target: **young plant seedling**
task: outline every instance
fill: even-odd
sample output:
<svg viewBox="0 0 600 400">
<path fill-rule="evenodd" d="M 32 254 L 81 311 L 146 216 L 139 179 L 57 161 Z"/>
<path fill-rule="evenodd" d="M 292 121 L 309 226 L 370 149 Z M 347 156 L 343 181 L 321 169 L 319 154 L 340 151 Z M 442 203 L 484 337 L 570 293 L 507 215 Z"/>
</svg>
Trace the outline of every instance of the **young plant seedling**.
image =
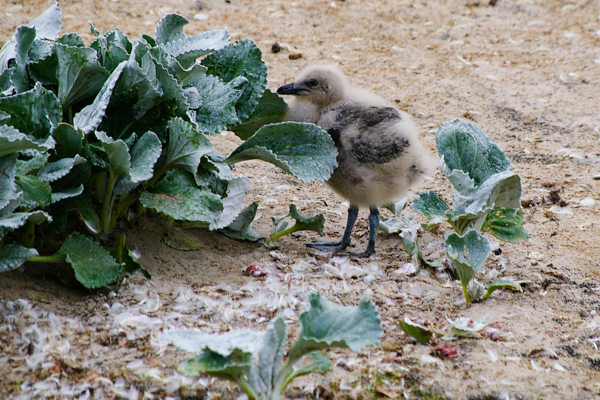
<svg viewBox="0 0 600 400">
<path fill-rule="evenodd" d="M 448 222 L 456 232 L 446 238 L 445 247 L 448 256 L 453 262 L 462 285 L 465 298 L 468 303 L 487 298 L 493 291 L 501 288 L 520 289 L 520 284 L 506 279 L 494 281 L 488 290 L 473 279 L 476 273 L 482 268 L 490 254 L 489 241 L 479 232 L 487 232 L 504 241 L 518 242 L 522 238 L 526 240 L 529 236 L 522 226 L 523 218 L 520 206 L 521 185 L 519 176 L 512 171 L 512 166 L 500 148 L 472 123 L 456 119 L 446 123 L 435 132 L 438 151 L 441 156 L 440 167 L 449 179 L 453 194 L 452 208 L 433 191 L 422 193 L 413 201 L 411 208 L 428 217 L 428 222 L 422 226 L 427 230 L 442 222 Z"/>
<path fill-rule="evenodd" d="M 329 348 L 348 348 L 355 353 L 367 346 L 377 345 L 382 335 L 380 320 L 374 305 L 363 299 L 357 307 L 348 307 L 337 305 L 321 298 L 320 294 L 311 294 L 307 297 L 311 307 L 300 316 L 301 331 L 299 337 L 291 347 L 284 362 L 287 333 L 286 324 L 280 316 L 272 320 L 265 333 L 261 333 L 245 329 L 228 332 L 224 334 L 207 334 L 192 330 L 174 330 L 165 332 L 170 341 L 177 347 L 186 351 L 200 354 L 180 364 L 178 370 L 187 376 L 196 376 L 206 374 L 236 382 L 251 400 L 274 400 L 279 399 L 287 386 L 295 377 L 313 372 L 327 373 L 331 368 L 331 361 L 322 351 Z"/>
<path fill-rule="evenodd" d="M 320 213 L 313 217 L 308 218 L 300 215 L 295 205 L 290 205 L 289 213 L 282 216 L 272 217 L 273 225 L 273 233 L 268 242 L 274 242 L 280 238 L 288 234 L 299 231 L 308 230 L 317 232 L 322 236 L 324 236 L 324 228 L 325 220 L 324 215 Z M 281 220 L 290 217 L 295 220 L 295 224 L 291 227 L 287 228 L 289 222 Z"/>
</svg>

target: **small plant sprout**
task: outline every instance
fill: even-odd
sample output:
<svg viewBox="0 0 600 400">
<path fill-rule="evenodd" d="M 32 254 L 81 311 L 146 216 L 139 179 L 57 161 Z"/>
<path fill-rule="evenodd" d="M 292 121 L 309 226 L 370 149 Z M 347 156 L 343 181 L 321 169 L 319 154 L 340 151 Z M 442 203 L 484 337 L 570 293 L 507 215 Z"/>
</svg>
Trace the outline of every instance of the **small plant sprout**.
<svg viewBox="0 0 600 400">
<path fill-rule="evenodd" d="M 193 330 L 176 330 L 166 331 L 166 335 L 175 346 L 186 351 L 200 354 L 180 364 L 178 370 L 187 376 L 196 376 L 206 374 L 236 382 L 251 400 L 274 400 L 279 399 L 287 386 L 295 377 L 313 372 L 326 373 L 331 369 L 331 360 L 321 351 L 331 348 L 348 348 L 356 353 L 367 346 L 377 345 L 382 335 L 380 320 L 374 305 L 363 299 L 357 307 L 348 307 L 337 305 L 321 298 L 320 294 L 311 294 L 307 297 L 311 307 L 300 316 L 301 331 L 299 337 L 291 347 L 284 362 L 287 334 L 286 324 L 281 317 L 273 318 L 264 334 L 246 329 L 233 331 L 222 334 L 208 334 Z"/>
<path fill-rule="evenodd" d="M 287 235 L 298 231 L 309 230 L 317 232 L 322 236 L 324 236 L 324 228 L 325 220 L 324 215 L 320 213 L 313 217 L 304 217 L 300 215 L 295 205 L 291 204 L 288 214 L 281 216 L 272 217 L 273 225 L 273 231 L 272 235 L 269 239 L 269 242 L 274 242 L 285 235 Z M 288 222 L 282 220 L 290 216 L 296 222 L 292 227 L 288 228 Z"/>
<path fill-rule="evenodd" d="M 405 316 L 403 321 L 398 322 L 399 328 L 422 344 L 427 344 L 434 335 L 444 340 L 454 340 L 462 337 L 473 338 L 478 338 L 477 332 L 483 330 L 487 326 L 486 322 L 489 316 L 485 315 L 475 321 L 465 317 L 459 317 L 453 321 L 446 317 L 447 321 L 451 325 L 446 333 L 437 332 L 432 329 L 428 328 L 423 325 L 412 321 L 409 317 Z"/>
<path fill-rule="evenodd" d="M 502 288 L 521 290 L 519 283 L 505 279 L 496 280 L 488 289 L 472 278 L 483 266 L 491 253 L 489 241 L 480 232 L 487 232 L 504 241 L 516 242 L 529 237 L 523 226 L 523 217 L 520 202 L 521 188 L 520 177 L 512 171 L 513 167 L 500 148 L 472 123 L 457 119 L 446 123 L 436 131 L 437 150 L 441 156 L 440 167 L 449 179 L 453 194 L 452 208 L 433 191 L 422 193 L 413 201 L 411 208 L 426 216 L 428 220 L 422 227 L 429 229 L 442 222 L 448 222 L 455 232 L 446 238 L 445 247 L 448 256 L 456 268 L 467 303 L 484 299 L 490 296 L 493 291 Z"/>
</svg>

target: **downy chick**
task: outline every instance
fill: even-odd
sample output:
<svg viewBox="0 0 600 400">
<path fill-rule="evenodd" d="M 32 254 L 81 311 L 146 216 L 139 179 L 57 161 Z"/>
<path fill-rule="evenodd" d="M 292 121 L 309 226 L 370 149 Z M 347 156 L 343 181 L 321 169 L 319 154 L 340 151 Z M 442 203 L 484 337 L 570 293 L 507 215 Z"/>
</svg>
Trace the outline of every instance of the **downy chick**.
<svg viewBox="0 0 600 400">
<path fill-rule="evenodd" d="M 346 249 L 350 244 L 350 236 L 358 215 L 359 207 L 370 208 L 368 245 L 363 253 L 348 253 L 352 256 L 367 257 L 375 253 L 375 244 L 379 221 L 379 207 L 404 197 L 410 188 L 419 183 L 423 176 L 431 171 L 433 163 L 420 141 L 418 130 L 409 115 L 392 107 L 382 98 L 365 90 L 349 87 L 343 74 L 333 66 L 312 66 L 302 72 L 294 82 L 280 87 L 277 92 L 283 95 L 293 95 L 286 119 L 292 121 L 315 123 L 330 134 L 338 149 L 337 166 L 327 184 L 337 193 L 350 202 L 347 224 L 341 242 L 313 242 L 307 246 L 335 253 Z"/>
</svg>

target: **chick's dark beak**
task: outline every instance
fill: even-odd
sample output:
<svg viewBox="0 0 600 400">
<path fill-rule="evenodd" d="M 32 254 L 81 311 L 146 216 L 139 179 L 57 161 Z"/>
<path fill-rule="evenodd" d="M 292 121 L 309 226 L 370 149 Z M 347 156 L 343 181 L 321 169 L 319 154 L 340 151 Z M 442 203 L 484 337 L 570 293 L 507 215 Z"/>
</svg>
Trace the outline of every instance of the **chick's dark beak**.
<svg viewBox="0 0 600 400">
<path fill-rule="evenodd" d="M 305 89 L 299 88 L 294 86 L 294 83 L 290 83 L 282 86 L 277 89 L 277 93 L 283 95 L 296 95 L 300 92 L 307 89 Z"/>
</svg>

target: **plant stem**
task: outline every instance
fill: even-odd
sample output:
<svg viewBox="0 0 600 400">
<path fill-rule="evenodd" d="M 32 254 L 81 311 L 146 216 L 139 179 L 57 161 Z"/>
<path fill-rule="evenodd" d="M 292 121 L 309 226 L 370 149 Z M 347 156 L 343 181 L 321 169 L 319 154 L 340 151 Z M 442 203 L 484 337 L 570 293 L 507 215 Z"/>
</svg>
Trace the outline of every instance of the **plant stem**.
<svg viewBox="0 0 600 400">
<path fill-rule="evenodd" d="M 280 370 L 274 385 L 273 390 L 271 396 L 271 400 L 279 399 L 286 387 L 293 377 L 293 372 L 294 366 L 302 357 L 306 351 L 299 350 L 296 346 L 292 346 L 288 354 L 288 358 Z"/>
<path fill-rule="evenodd" d="M 463 290 L 465 297 L 466 303 L 469 304 L 472 302 L 471 298 L 466 285 L 462 284 L 462 282 L 461 282 Z"/>
<path fill-rule="evenodd" d="M 290 234 L 298 230 L 296 227 L 296 225 L 293 226 L 274 235 L 268 239 L 269 242 L 273 242 L 284 236 L 288 234 Z"/>
<path fill-rule="evenodd" d="M 235 381 L 240 387 L 248 396 L 250 400 L 263 400 L 260 396 L 248 381 L 242 377 L 236 377 Z"/>
<path fill-rule="evenodd" d="M 112 209 L 112 205 L 114 202 L 113 189 L 116 182 L 116 178 L 112 169 L 112 167 L 109 172 L 109 178 L 106 187 L 102 204 L 101 218 L 101 228 L 103 233 L 107 233 L 110 227 Z"/>
<path fill-rule="evenodd" d="M 28 259 L 27 262 L 52 263 L 64 263 L 65 261 L 66 255 L 64 254 L 56 254 L 47 256 L 35 256 Z"/>
</svg>

